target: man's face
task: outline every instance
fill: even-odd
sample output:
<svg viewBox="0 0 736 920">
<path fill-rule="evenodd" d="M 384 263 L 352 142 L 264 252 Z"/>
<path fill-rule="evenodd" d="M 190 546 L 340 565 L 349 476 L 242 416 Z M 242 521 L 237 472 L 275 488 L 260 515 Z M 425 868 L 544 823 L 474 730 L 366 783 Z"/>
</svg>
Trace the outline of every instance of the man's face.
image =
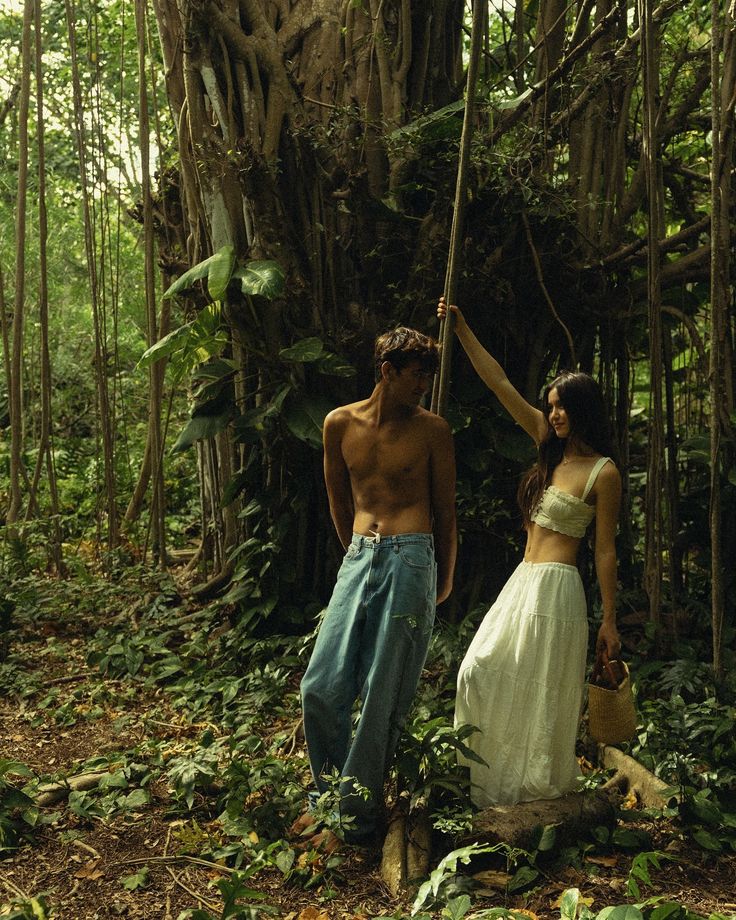
<svg viewBox="0 0 736 920">
<path fill-rule="evenodd" d="M 401 370 L 390 367 L 390 380 L 392 392 L 400 403 L 409 406 L 417 406 L 432 385 L 432 373 L 423 368 L 420 360 L 413 360 Z"/>
</svg>

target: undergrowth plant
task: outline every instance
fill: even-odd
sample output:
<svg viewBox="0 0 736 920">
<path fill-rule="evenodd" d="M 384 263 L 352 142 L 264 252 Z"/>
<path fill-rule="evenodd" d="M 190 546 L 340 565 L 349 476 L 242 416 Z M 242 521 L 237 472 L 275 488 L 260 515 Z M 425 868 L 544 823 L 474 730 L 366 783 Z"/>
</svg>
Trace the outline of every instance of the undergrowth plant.
<svg viewBox="0 0 736 920">
<path fill-rule="evenodd" d="M 0 762 L 0 855 L 16 849 L 22 839 L 29 836 L 39 820 L 39 811 L 32 798 L 12 781 L 11 777 L 31 778 L 35 775 L 27 766 L 20 762 L 2 758 Z"/>
</svg>

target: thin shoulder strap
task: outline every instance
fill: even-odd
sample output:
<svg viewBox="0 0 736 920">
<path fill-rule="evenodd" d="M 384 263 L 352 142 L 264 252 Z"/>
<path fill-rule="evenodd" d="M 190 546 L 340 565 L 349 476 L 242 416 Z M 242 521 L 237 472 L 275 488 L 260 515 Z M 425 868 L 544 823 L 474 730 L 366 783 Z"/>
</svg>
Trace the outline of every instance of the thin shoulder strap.
<svg viewBox="0 0 736 920">
<path fill-rule="evenodd" d="M 607 462 L 612 462 L 610 457 L 601 457 L 594 465 L 591 471 L 581 499 L 585 500 L 590 492 L 600 471 Z"/>
</svg>

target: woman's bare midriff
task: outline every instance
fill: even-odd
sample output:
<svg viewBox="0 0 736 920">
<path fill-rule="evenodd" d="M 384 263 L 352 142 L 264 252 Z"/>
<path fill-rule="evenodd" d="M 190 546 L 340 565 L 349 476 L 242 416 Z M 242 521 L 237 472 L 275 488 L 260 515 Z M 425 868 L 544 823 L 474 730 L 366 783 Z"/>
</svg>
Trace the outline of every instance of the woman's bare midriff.
<svg viewBox="0 0 736 920">
<path fill-rule="evenodd" d="M 544 563 L 555 562 L 576 566 L 578 549 L 580 541 L 579 539 L 544 528 L 535 523 L 531 523 L 528 530 L 524 561 L 531 563 Z"/>
</svg>

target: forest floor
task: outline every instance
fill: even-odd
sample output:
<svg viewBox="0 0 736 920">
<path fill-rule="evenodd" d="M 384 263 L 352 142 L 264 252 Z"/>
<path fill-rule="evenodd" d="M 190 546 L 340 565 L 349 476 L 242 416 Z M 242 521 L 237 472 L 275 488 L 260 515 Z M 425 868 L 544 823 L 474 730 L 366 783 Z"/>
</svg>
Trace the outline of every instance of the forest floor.
<svg viewBox="0 0 736 920">
<path fill-rule="evenodd" d="M 197 918 L 276 916 L 285 920 L 366 920 L 409 917 L 415 891 L 393 898 L 380 877 L 380 853 L 346 847 L 331 857 L 287 839 L 286 829 L 303 803 L 300 789 L 286 794 L 273 777 L 286 760 L 305 790 L 309 781 L 300 728 L 297 687 L 304 660 L 291 660 L 281 667 L 280 706 L 263 698 L 257 722 L 263 744 L 259 770 L 271 771 L 269 783 L 259 786 L 251 780 L 241 810 L 276 814 L 270 837 L 258 830 L 242 831 L 246 846 L 222 830 L 223 777 L 206 757 L 233 730 L 224 727 L 220 712 L 200 701 L 185 705 L 160 676 L 173 664 L 161 636 L 177 634 L 171 623 L 197 620 L 197 610 L 182 597 L 169 595 L 158 607 L 160 619 L 143 622 L 141 610 L 157 608 L 156 588 L 136 582 L 114 588 L 101 579 L 89 579 L 73 588 L 29 582 L 25 600 L 16 611 L 6 661 L 0 668 L 0 821 L 5 818 L 5 839 L 0 822 L 0 916 L 93 920 L 148 918 L 175 920 L 187 909 Z M 560 895 L 576 887 L 593 916 L 606 906 L 640 903 L 674 905 L 660 917 L 728 915 L 736 908 L 736 856 L 710 853 L 695 846 L 670 819 L 631 811 L 625 829 L 648 840 L 646 851 L 660 854 L 657 862 L 639 860 L 638 897 L 630 889 L 638 848 L 598 847 L 588 840 L 572 850 L 564 862 L 535 863 L 535 881 L 525 890 L 510 895 L 508 866 L 473 864 L 468 871 L 476 873 L 470 912 L 438 903 L 425 908 L 424 917 L 471 917 L 490 907 L 504 907 L 542 918 L 560 917 Z M 3 779 L 36 798 L 39 784 L 97 771 L 107 778 L 93 788 L 64 794 L 58 802 L 36 809 L 2 808 Z M 431 866 L 435 866 L 451 847 L 440 838 Z M 227 903 L 253 904 L 252 909 L 228 913 Z M 16 846 L 9 846 L 8 828 L 21 829 Z M 127 660 L 127 668 L 113 667 L 116 651 Z M 221 681 L 217 689 L 219 700 L 232 695 Z M 257 734 L 249 732 L 251 748 L 258 748 Z M 232 877 L 234 859 L 242 874 Z"/>
</svg>

